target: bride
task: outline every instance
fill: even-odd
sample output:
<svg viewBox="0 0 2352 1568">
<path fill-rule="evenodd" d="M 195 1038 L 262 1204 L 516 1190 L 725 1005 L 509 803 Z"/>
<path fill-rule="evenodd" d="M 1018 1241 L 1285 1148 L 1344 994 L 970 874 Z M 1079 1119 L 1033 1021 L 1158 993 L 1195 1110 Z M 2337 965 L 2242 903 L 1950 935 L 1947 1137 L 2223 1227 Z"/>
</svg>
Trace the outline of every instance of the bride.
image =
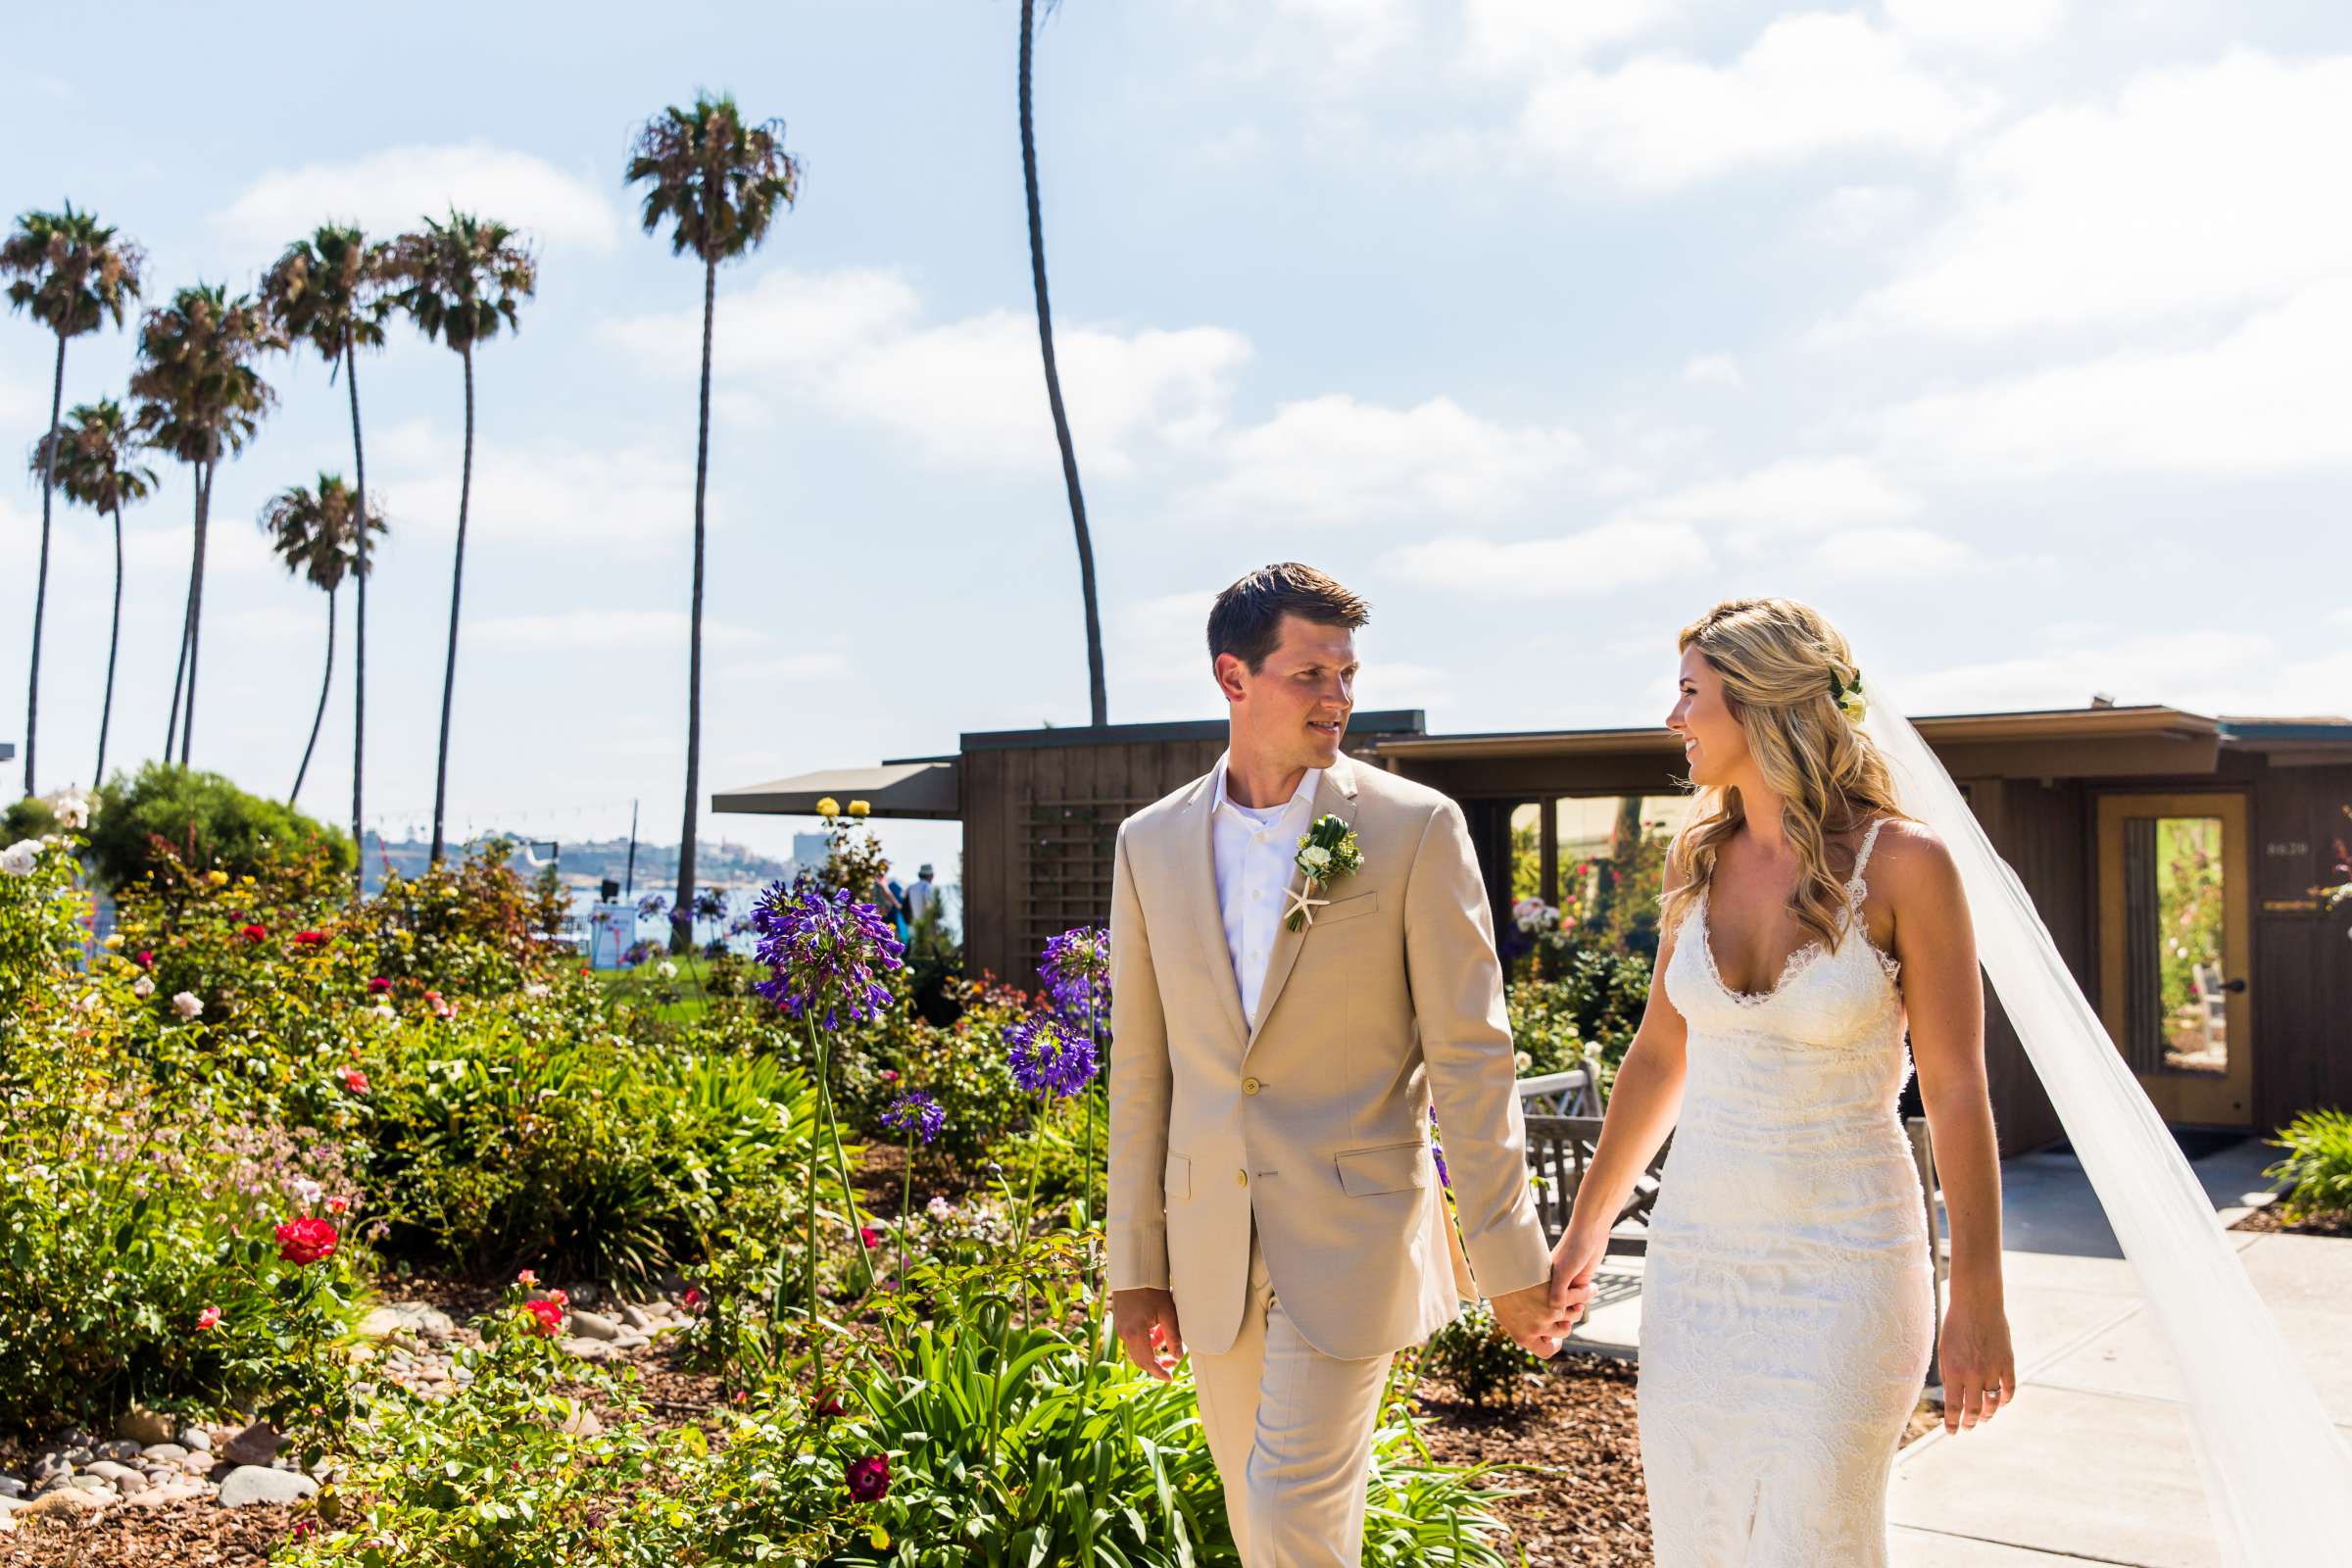
<svg viewBox="0 0 2352 1568">
<path fill-rule="evenodd" d="M 1936 1343 L 1925 1200 L 1896 1108 L 1915 1056 L 1952 1229 L 1949 1303 L 1941 1343 L 1946 1429 L 1958 1433 L 1992 1417 L 2017 1390 L 2002 1290 L 1998 1156 L 1983 1058 L 1983 997 L 1968 906 L 1953 859 L 1936 833 L 1900 811 L 1888 763 L 1859 727 L 1861 676 L 1845 639 L 1813 609 L 1785 599 L 1726 601 L 1681 633 L 1680 697 L 1667 722 L 1682 738 L 1696 800 L 1667 861 L 1661 943 L 1646 1013 L 1616 1078 L 1601 1136 L 1555 1255 L 1554 1280 L 1589 1284 L 1635 1181 L 1671 1130 L 1677 1139 L 1652 1220 L 1645 1274 L 1638 1417 L 1656 1559 L 1661 1566 L 1885 1564 L 1886 1481 Z"/>
<path fill-rule="evenodd" d="M 1848 643 L 1816 611 L 1786 599 L 1727 601 L 1686 630 L 1674 727 L 1684 738 L 1697 808 L 1668 857 L 1664 933 L 1649 1002 L 1555 1258 L 1554 1297 L 1590 1281 L 1636 1176 L 1672 1129 L 1678 1138 L 1654 1215 L 1646 1279 L 1639 1415 L 1657 1561 L 1665 1568 L 1886 1562 L 1886 1477 L 1927 1361 L 1932 1306 L 1924 1201 L 1895 1127 L 1909 1036 L 1941 1170 L 1951 1235 L 1951 1303 L 1942 1328 L 1947 1430 L 1980 1424 L 2007 1405 L 2018 1388 L 1999 1280 L 1999 1171 L 1983 1077 L 1980 962 L 2059 1117 L 2171 1351 L 2222 1562 L 2233 1568 L 2352 1563 L 2352 1454 L 2231 1249 L 2197 1179 L 2084 997 L 2024 887 L 1995 851 L 1948 774 L 1874 677 L 1868 709 Z"/>
</svg>

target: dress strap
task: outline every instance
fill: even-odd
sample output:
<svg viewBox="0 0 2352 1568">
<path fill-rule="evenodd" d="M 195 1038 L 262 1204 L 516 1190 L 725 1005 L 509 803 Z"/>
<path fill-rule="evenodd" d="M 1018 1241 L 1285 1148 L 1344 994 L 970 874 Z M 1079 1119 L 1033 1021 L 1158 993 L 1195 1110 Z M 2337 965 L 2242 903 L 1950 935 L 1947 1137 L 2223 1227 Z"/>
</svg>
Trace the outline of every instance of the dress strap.
<svg viewBox="0 0 2352 1568">
<path fill-rule="evenodd" d="M 1887 818 L 1881 816 L 1871 823 L 1859 848 L 1852 875 L 1847 882 L 1847 888 L 1851 901 L 1858 905 L 1866 894 L 1865 870 L 1880 831 Z"/>
</svg>

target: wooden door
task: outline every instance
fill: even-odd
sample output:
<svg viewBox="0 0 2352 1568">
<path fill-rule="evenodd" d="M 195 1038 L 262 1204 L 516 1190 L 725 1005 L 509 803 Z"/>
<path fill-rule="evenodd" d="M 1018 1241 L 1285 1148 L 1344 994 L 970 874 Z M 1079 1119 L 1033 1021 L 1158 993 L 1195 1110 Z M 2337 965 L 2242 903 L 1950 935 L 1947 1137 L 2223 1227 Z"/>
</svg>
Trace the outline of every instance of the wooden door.
<svg viewBox="0 0 2352 1568">
<path fill-rule="evenodd" d="M 2112 1037 L 2167 1123 L 2235 1128 L 2252 1125 L 2249 976 L 2252 972 L 2247 801 L 2241 793 L 2102 795 L 2097 802 L 2102 1016 Z"/>
</svg>

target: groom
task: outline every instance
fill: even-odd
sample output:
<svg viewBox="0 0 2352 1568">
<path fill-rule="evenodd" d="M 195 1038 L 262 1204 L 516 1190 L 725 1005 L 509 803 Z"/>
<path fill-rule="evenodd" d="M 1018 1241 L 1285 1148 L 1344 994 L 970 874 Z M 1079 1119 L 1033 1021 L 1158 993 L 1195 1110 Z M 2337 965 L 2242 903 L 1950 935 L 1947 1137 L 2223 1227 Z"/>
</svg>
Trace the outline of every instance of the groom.
<svg viewBox="0 0 2352 1568">
<path fill-rule="evenodd" d="M 1206 628 L 1215 680 L 1229 707 L 1229 749 L 1212 771 L 1127 819 L 1119 833 L 1113 886 L 1108 1247 L 1115 1328 L 1136 1364 L 1163 1379 L 1189 1348 L 1207 1436 L 1246 1568 L 1354 1567 L 1360 1556 L 1370 1441 L 1391 1358 L 1456 1316 L 1459 1298 L 1485 1293 L 1502 1328 L 1537 1355 L 1551 1355 L 1591 1293 L 1576 1285 L 1551 1305 L 1549 1250 L 1532 1200 L 1492 918 L 1461 812 L 1446 797 L 1341 755 L 1357 667 L 1351 633 L 1369 617 L 1365 602 L 1312 567 L 1286 563 L 1251 572 L 1217 596 Z M 1326 815 L 1351 828 L 1361 860 L 1350 872 L 1343 856 L 1310 887 L 1297 863 L 1301 836 Z M 1432 1099 L 1445 1132 L 1458 1238 L 1428 1151 Z"/>
</svg>

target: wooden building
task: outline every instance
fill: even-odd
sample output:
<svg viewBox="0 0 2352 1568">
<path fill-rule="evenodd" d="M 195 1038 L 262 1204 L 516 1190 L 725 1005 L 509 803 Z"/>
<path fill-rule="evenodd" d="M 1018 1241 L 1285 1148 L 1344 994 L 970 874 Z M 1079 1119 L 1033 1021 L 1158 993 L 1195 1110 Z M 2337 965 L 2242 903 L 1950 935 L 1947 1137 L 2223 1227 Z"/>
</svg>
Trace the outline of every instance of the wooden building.
<svg viewBox="0 0 2352 1568">
<path fill-rule="evenodd" d="M 1961 785 L 1988 835 L 2025 883 L 2064 955 L 2160 1109 L 2175 1125 L 2270 1131 L 2306 1107 L 2352 1104 L 2352 953 L 2346 909 L 2330 911 L 2314 890 L 2331 878 L 2338 841 L 2352 836 L 2352 721 L 2211 717 L 2165 707 L 2105 707 L 1923 718 L 1916 727 Z M 1208 770 L 1225 745 L 1223 721 L 965 734 L 957 754 L 802 776 L 714 797 L 713 810 L 808 813 L 822 794 L 869 799 L 877 816 L 958 818 L 964 823 L 963 888 L 968 963 L 1027 987 L 1046 938 L 1070 925 L 1106 918 L 1115 829 L 1126 814 Z M 1509 905 L 1512 823 L 1535 818 L 1546 898 L 1560 897 L 1563 818 L 1570 805 L 1679 799 L 1682 749 L 1664 728 L 1429 735 L 1419 710 L 1354 714 L 1346 747 L 1354 757 L 1441 788 L 1464 806 L 1497 910 Z M 1996 1002 L 1986 1031 L 1994 1105 L 2006 1152 L 2046 1145 L 2062 1131 Z"/>
</svg>

